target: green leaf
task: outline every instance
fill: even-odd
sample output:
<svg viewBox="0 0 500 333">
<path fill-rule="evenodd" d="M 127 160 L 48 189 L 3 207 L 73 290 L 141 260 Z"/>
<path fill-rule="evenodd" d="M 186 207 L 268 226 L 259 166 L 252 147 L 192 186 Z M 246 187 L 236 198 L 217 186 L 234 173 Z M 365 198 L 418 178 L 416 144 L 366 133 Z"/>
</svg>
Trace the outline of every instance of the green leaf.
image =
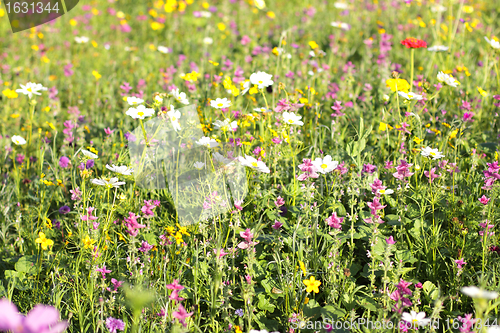
<svg viewBox="0 0 500 333">
<path fill-rule="evenodd" d="M 414 258 L 410 250 L 397 250 L 395 254 L 396 259 L 401 260 L 405 263 L 407 262 L 412 263 L 416 262 L 417 260 L 418 259 Z"/>
<path fill-rule="evenodd" d="M 303 310 L 305 318 L 309 318 L 309 320 L 313 320 L 319 317 L 320 311 L 320 307 L 318 303 L 313 299 L 312 299 L 306 304 L 305 305 Z"/>
<path fill-rule="evenodd" d="M 268 311 L 271 313 L 273 313 L 276 307 L 272 304 L 269 301 L 266 297 L 265 294 L 262 293 L 258 295 L 258 305 L 257 305 L 260 310 Z"/>
<path fill-rule="evenodd" d="M 439 294 L 439 289 L 430 281 L 426 281 L 423 285 L 424 294 L 431 300 L 435 300 L 438 298 Z"/>
<path fill-rule="evenodd" d="M 332 305 L 328 305 L 322 308 L 321 308 L 320 312 L 324 319 L 325 318 L 329 318 L 333 320 L 337 320 L 341 318 L 344 318 L 347 312 L 343 309 L 336 307 L 338 306 Z"/>
<path fill-rule="evenodd" d="M 143 235 L 145 241 L 151 245 L 157 246 L 158 244 L 156 238 L 156 236 L 152 233 L 147 233 Z"/>
<path fill-rule="evenodd" d="M 356 303 L 368 310 L 376 312 L 377 310 L 377 304 L 373 299 L 368 297 L 363 297 L 360 296 L 356 297 Z"/>
<path fill-rule="evenodd" d="M 36 274 L 37 270 L 37 264 L 36 266 L 37 260 L 37 256 L 35 255 L 30 255 L 28 256 L 24 256 L 19 259 L 16 263 L 15 266 L 15 270 L 18 272 L 23 272 L 30 275 L 32 274 Z"/>
</svg>

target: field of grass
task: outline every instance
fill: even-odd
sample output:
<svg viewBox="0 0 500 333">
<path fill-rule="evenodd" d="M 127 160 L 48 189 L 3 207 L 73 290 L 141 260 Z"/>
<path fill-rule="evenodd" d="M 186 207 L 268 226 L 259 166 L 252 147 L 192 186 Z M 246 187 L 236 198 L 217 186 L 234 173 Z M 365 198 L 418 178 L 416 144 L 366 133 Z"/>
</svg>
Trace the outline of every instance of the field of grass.
<svg viewBox="0 0 500 333">
<path fill-rule="evenodd" d="M 495 0 L 305 0 L 232 0 L 80 1 L 76 8 L 52 22 L 12 34 L 4 1 L 0 7 L 0 331 L 17 333 L 74 332 L 281 332 L 500 332 L 500 247 L 498 240 L 500 177 L 499 153 L 500 51 L 499 1 Z"/>
</svg>

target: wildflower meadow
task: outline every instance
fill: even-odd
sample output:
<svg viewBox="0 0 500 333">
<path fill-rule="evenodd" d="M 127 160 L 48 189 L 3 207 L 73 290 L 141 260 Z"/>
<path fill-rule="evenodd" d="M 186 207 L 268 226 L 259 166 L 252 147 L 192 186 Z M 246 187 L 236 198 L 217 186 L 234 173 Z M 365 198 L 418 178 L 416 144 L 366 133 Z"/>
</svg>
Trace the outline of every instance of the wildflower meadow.
<svg viewBox="0 0 500 333">
<path fill-rule="evenodd" d="M 0 9 L 0 331 L 16 333 L 171 332 L 249 333 L 342 332 L 500 332 L 499 156 L 500 56 L 499 0 L 100 0 L 81 0 L 68 12 L 68 1 L 44 0 L 43 11 L 56 11 L 57 4 L 66 5 L 53 21 L 25 29 L 12 17 L 37 2 L 2 0 Z"/>
</svg>

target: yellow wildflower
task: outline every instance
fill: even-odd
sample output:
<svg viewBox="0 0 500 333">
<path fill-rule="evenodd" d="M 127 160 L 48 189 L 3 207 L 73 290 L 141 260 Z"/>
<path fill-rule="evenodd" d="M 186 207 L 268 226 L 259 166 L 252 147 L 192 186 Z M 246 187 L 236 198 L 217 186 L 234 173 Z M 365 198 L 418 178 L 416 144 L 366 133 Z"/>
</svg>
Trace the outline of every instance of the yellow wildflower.
<svg viewBox="0 0 500 333">
<path fill-rule="evenodd" d="M 8 98 L 10 99 L 14 99 L 18 97 L 18 95 L 14 90 L 8 89 L 6 89 L 2 91 L 2 94 Z"/>
<path fill-rule="evenodd" d="M 53 246 L 54 242 L 46 237 L 44 233 L 43 232 L 39 232 L 39 238 L 35 239 L 36 243 L 41 244 L 41 246 L 43 250 L 47 250 L 47 248 Z"/>
<path fill-rule="evenodd" d="M 314 41 L 309 41 L 309 43 L 308 43 L 312 50 L 313 48 L 313 50 L 319 47 L 319 45 Z"/>
<path fill-rule="evenodd" d="M 299 260 L 300 269 L 301 269 L 304 275 L 306 275 L 306 270 L 305 266 L 303 262 Z"/>
<path fill-rule="evenodd" d="M 178 232 L 179 232 L 184 235 L 189 236 L 191 235 L 187 232 L 187 227 L 180 226 L 177 222 L 176 225 L 179 228 Z"/>
<path fill-rule="evenodd" d="M 319 289 L 318 288 L 321 284 L 322 283 L 318 280 L 316 280 L 314 276 L 311 276 L 309 280 L 303 280 L 303 282 L 306 286 L 306 292 L 310 292 L 319 293 Z"/>
<path fill-rule="evenodd" d="M 487 92 L 481 88 L 482 87 L 477 86 L 477 89 L 480 94 L 484 97 L 486 97 L 488 94 L 488 92 Z"/>
<path fill-rule="evenodd" d="M 402 79 L 389 79 L 385 81 L 388 88 L 389 87 L 393 92 L 400 91 L 407 93 L 409 92 L 410 85 L 409 84 L 406 80 Z"/>
<path fill-rule="evenodd" d="M 96 243 L 96 241 L 92 239 L 87 235 L 85 239 L 82 240 L 85 249 L 91 249 L 94 243 Z"/>
<path fill-rule="evenodd" d="M 92 74 L 95 78 L 97 82 L 102 76 L 103 75 L 100 75 L 97 71 L 93 70 L 92 73 Z"/>
</svg>

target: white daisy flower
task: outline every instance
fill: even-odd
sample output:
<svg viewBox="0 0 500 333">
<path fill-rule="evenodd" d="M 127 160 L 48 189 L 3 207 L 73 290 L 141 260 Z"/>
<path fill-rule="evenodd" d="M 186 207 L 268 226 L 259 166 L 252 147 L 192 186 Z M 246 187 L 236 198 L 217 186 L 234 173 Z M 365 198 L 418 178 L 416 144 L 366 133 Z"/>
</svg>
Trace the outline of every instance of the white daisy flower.
<svg viewBox="0 0 500 333">
<path fill-rule="evenodd" d="M 446 11 L 447 9 L 446 7 L 439 4 L 437 4 L 431 7 L 431 12 L 436 13 L 440 13 Z"/>
<path fill-rule="evenodd" d="M 452 87 L 456 87 L 460 84 L 452 75 L 446 74 L 441 71 L 437 74 L 437 79 L 438 81 L 446 84 Z"/>
<path fill-rule="evenodd" d="M 26 85 L 20 84 L 21 88 L 16 90 L 16 92 L 21 93 L 28 96 L 31 99 L 34 93 L 36 95 L 40 95 L 42 94 L 38 91 L 46 91 L 47 89 L 48 88 L 42 86 L 42 84 L 32 83 L 34 82 L 28 82 Z"/>
<path fill-rule="evenodd" d="M 165 54 L 166 54 L 170 53 L 170 49 L 168 47 L 162 46 L 161 45 L 157 47 L 157 50 L 162 53 Z"/>
<path fill-rule="evenodd" d="M 111 171 L 114 172 L 124 175 L 129 176 L 130 174 L 131 176 L 134 171 L 133 169 L 128 167 L 129 166 L 122 165 L 124 166 L 117 166 L 113 164 L 110 167 L 107 163 L 106 165 L 106 168 Z"/>
<path fill-rule="evenodd" d="M 382 97 L 382 101 L 383 100 L 387 102 L 390 100 L 390 96 L 386 94 L 385 93 Z"/>
<path fill-rule="evenodd" d="M 245 95 L 248 92 L 251 87 L 251 85 L 250 80 L 245 80 L 242 84 L 241 82 L 242 90 L 241 95 Z"/>
<path fill-rule="evenodd" d="M 98 157 L 98 155 L 94 153 L 93 153 L 90 151 L 83 149 L 81 149 L 81 152 L 87 157 L 93 159 L 97 159 Z"/>
<path fill-rule="evenodd" d="M 391 189 L 381 189 L 377 191 L 379 193 L 383 195 L 389 195 L 394 193 L 395 192 Z"/>
<path fill-rule="evenodd" d="M 229 131 L 227 130 L 236 131 L 238 127 L 238 126 L 236 121 L 231 122 L 229 119 L 225 119 L 224 121 L 216 120 L 213 124 L 216 130 L 217 129 L 221 129 L 224 131 Z"/>
<path fill-rule="evenodd" d="M 200 170 L 204 168 L 205 164 L 206 163 L 201 162 L 197 161 L 199 162 L 195 162 L 193 166 L 197 169 Z"/>
<path fill-rule="evenodd" d="M 253 157 L 251 156 L 245 155 L 245 158 L 239 156 L 238 159 L 243 166 L 246 166 L 257 170 L 264 173 L 270 173 L 269 169 L 263 161 L 259 161 Z"/>
<path fill-rule="evenodd" d="M 231 164 L 232 160 L 225 157 L 221 154 L 217 152 L 216 152 L 214 153 L 213 154 L 213 158 L 216 162 L 220 164 L 227 165 Z"/>
<path fill-rule="evenodd" d="M 319 173 L 325 174 L 330 172 L 334 170 L 338 167 L 339 163 L 338 161 L 332 161 L 332 157 L 330 155 L 326 155 L 323 159 L 321 158 L 316 158 L 312 163 L 316 168 Z"/>
<path fill-rule="evenodd" d="M 489 291 L 481 289 L 475 286 L 468 286 L 466 287 L 462 287 L 461 290 L 462 293 L 472 298 L 491 299 L 496 299 L 499 295 L 497 292 L 493 291 Z"/>
<path fill-rule="evenodd" d="M 491 40 L 489 39 L 485 36 L 484 38 L 492 48 L 496 49 L 500 49 L 500 42 L 498 40 L 492 39 Z"/>
<path fill-rule="evenodd" d="M 189 102 L 187 98 L 186 93 L 182 92 L 181 93 L 179 89 L 174 89 L 170 91 L 170 95 L 174 97 L 177 101 L 188 106 Z"/>
<path fill-rule="evenodd" d="M 210 37 L 206 37 L 203 39 L 203 43 L 207 45 L 211 45 L 213 43 L 213 39 Z"/>
<path fill-rule="evenodd" d="M 227 108 L 231 106 L 231 101 L 230 101 L 226 98 L 220 99 L 222 98 L 218 98 L 214 100 L 211 100 L 210 102 L 211 106 L 218 109 Z"/>
<path fill-rule="evenodd" d="M 107 178 L 97 179 L 93 179 L 91 182 L 96 185 L 105 186 L 109 188 L 113 188 L 111 187 L 117 188 L 121 185 L 127 184 L 124 182 L 120 182 L 117 177 L 112 177 L 114 178 Z"/>
<path fill-rule="evenodd" d="M 500 326 L 491 326 L 487 328 L 487 333 L 500 333 Z"/>
<path fill-rule="evenodd" d="M 212 15 L 212 13 L 208 11 L 201 11 L 200 13 L 201 17 L 206 18 L 210 18 Z"/>
<path fill-rule="evenodd" d="M 425 312 L 420 312 L 418 313 L 412 310 L 410 313 L 404 312 L 402 315 L 402 320 L 403 320 L 409 323 L 414 327 L 425 326 L 429 324 L 431 320 L 426 318 L 425 319 L 426 315 Z"/>
<path fill-rule="evenodd" d="M 441 45 L 436 45 L 429 48 L 428 47 L 428 51 L 433 52 L 444 52 L 448 51 L 449 47 Z"/>
<path fill-rule="evenodd" d="M 253 110 L 257 112 L 264 112 L 262 113 L 266 112 L 268 112 L 271 110 L 269 110 L 264 107 L 259 107 L 261 108 L 254 108 Z"/>
<path fill-rule="evenodd" d="M 211 148 L 216 147 L 219 145 L 217 141 L 214 139 L 207 137 L 204 136 L 197 141 L 195 143 L 202 146 L 206 146 L 207 148 Z"/>
<path fill-rule="evenodd" d="M 126 100 L 130 106 L 136 106 L 143 103 L 144 101 L 145 100 L 135 97 L 127 97 Z"/>
<path fill-rule="evenodd" d="M 284 113 L 283 111 L 283 119 L 287 124 L 294 125 L 302 126 L 304 123 L 301 121 L 299 120 L 303 117 L 298 115 L 297 115 L 293 112 L 289 112 L 285 111 Z"/>
<path fill-rule="evenodd" d="M 424 96 L 416 94 L 412 92 L 404 93 L 406 92 L 398 91 L 398 93 L 399 95 L 407 100 L 422 100 Z"/>
<path fill-rule="evenodd" d="M 433 149 L 429 147 L 424 147 L 426 148 L 422 148 L 421 153 L 422 156 L 427 157 L 433 158 L 433 160 L 436 160 L 446 156 L 437 150 L 439 149 Z"/>
<path fill-rule="evenodd" d="M 174 109 L 173 105 L 170 105 L 170 111 L 166 112 L 169 117 L 171 121 L 173 127 L 175 131 L 177 131 L 181 130 L 181 127 L 179 121 L 181 115 L 180 111 Z"/>
<path fill-rule="evenodd" d="M 11 137 L 12 142 L 16 144 L 17 145 L 22 145 L 26 144 L 26 140 L 22 137 L 17 135 L 15 135 Z"/>
<path fill-rule="evenodd" d="M 148 108 L 147 109 L 144 105 L 140 105 L 136 108 L 129 108 L 126 114 L 130 116 L 134 119 L 144 119 L 151 116 L 155 113 L 154 109 Z"/>
<path fill-rule="evenodd" d="M 257 85 L 259 89 L 262 89 L 266 87 L 271 86 L 274 82 L 271 80 L 273 75 L 269 74 L 259 71 L 259 72 L 251 74 L 250 79 L 251 84 L 256 85 Z"/>
<path fill-rule="evenodd" d="M 342 2 L 335 2 L 334 5 L 335 8 L 340 9 L 348 9 L 349 7 L 350 6 L 346 3 Z"/>
<path fill-rule="evenodd" d="M 84 36 L 76 36 L 74 39 L 76 43 L 80 44 L 85 43 L 87 43 L 89 40 L 89 38 Z"/>
<path fill-rule="evenodd" d="M 347 30 L 346 31 L 350 29 L 350 27 L 347 23 L 335 21 L 336 22 L 331 22 L 331 26 L 339 28 L 343 30 Z"/>
</svg>

